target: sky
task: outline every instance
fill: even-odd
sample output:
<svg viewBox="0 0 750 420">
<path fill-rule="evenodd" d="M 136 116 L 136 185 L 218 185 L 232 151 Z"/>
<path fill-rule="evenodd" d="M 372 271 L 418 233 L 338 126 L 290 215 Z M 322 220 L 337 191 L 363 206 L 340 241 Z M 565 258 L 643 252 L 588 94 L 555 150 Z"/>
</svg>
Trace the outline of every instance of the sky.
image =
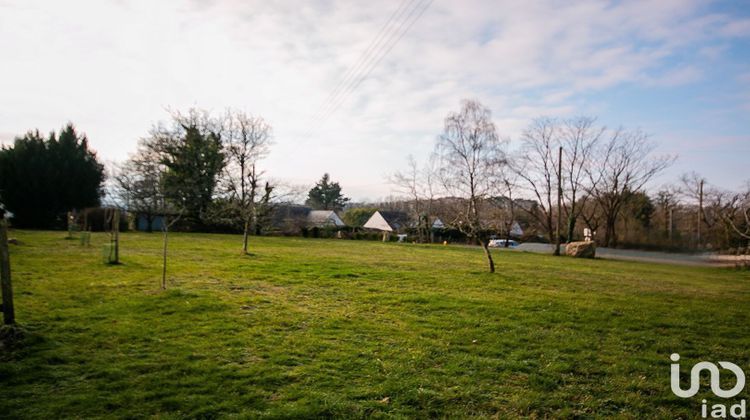
<svg viewBox="0 0 750 420">
<path fill-rule="evenodd" d="M 378 200 L 396 191 L 386 180 L 390 173 L 405 168 L 409 154 L 421 161 L 428 156 L 449 112 L 458 110 L 462 99 L 477 99 L 490 108 L 500 135 L 510 139 L 514 149 L 525 126 L 535 117 L 595 116 L 602 125 L 644 130 L 658 145 L 657 154 L 678 154 L 678 162 L 651 184 L 655 188 L 693 170 L 703 174 L 712 185 L 737 189 L 750 175 L 750 2 L 674 0 L 644 1 L 493 1 L 489 0 L 299 1 L 70 1 L 0 0 L 0 142 L 7 144 L 30 129 L 48 132 L 71 122 L 89 137 L 91 147 L 107 162 L 124 161 L 153 124 L 169 119 L 168 109 L 203 108 L 219 114 L 229 107 L 264 117 L 274 128 L 274 147 L 262 165 L 271 177 L 296 185 L 312 185 L 325 171 L 342 184 L 344 194 L 356 200 Z M 351 68 L 364 70 L 350 89 L 337 89 Z M 367 65 L 356 67 L 361 56 L 374 43 Z"/>
</svg>

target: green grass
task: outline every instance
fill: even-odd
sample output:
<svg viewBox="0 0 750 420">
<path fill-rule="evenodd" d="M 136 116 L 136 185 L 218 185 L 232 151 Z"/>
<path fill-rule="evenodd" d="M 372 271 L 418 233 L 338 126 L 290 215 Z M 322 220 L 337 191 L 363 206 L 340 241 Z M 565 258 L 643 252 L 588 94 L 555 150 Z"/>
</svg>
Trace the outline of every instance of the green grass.
<svg viewBox="0 0 750 420">
<path fill-rule="evenodd" d="M 497 250 L 497 274 L 486 273 L 481 251 L 474 248 L 313 239 L 251 238 L 252 256 L 240 256 L 241 237 L 228 235 L 176 234 L 172 236 L 168 291 L 160 291 L 160 234 L 122 234 L 122 266 L 104 266 L 100 251 L 107 237 L 96 233 L 87 249 L 61 232 L 13 232 L 23 244 L 11 247 L 17 317 L 28 333 L 23 341 L 0 351 L 0 417 L 58 418 L 63 417 L 331 417 L 571 417 L 687 418 L 699 415 L 700 397 L 717 402 L 704 387 L 700 396 L 685 400 L 672 396 L 669 383 L 669 354 L 680 352 L 684 371 L 700 360 L 735 362 L 750 373 L 750 275 L 741 271 L 596 260 L 579 260 Z"/>
</svg>

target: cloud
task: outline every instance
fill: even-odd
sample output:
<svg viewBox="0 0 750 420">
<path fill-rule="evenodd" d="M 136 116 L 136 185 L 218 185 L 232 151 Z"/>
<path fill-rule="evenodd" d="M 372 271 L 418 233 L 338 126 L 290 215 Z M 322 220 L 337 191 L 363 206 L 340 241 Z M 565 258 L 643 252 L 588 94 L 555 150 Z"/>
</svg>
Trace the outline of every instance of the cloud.
<svg viewBox="0 0 750 420">
<path fill-rule="evenodd" d="M 750 72 L 746 72 L 738 75 L 737 78 L 738 82 L 750 85 Z"/>
<path fill-rule="evenodd" d="M 688 84 L 701 80 L 703 76 L 703 71 L 699 68 L 695 66 L 687 66 L 685 67 L 669 69 L 665 73 L 655 77 L 648 77 L 644 78 L 644 83 L 649 86 L 672 87 Z"/>
<path fill-rule="evenodd" d="M 747 35 L 747 20 L 708 11 L 703 1 L 682 0 L 609 2 L 588 0 L 568 2 L 554 0 L 525 2 L 477 0 L 454 2 L 437 0 L 329 119 L 314 118 L 319 107 L 402 1 L 354 2 L 339 0 L 302 2 L 232 1 L 177 1 L 45 2 L 0 3 L 0 91 L 5 99 L 0 104 L 0 131 L 19 133 L 37 127 L 45 133 L 71 120 L 88 133 L 94 147 L 108 159 L 123 159 L 153 122 L 166 118 L 165 108 L 202 107 L 218 111 L 230 105 L 263 115 L 274 125 L 277 143 L 267 164 L 273 177 L 314 182 L 325 170 L 333 173 L 355 198 L 385 196 L 391 187 L 381 184 L 384 174 L 399 168 L 407 154 L 426 155 L 441 128 L 443 117 L 465 97 L 475 97 L 491 107 L 501 133 L 515 137 L 529 119 L 539 114 L 570 115 L 578 112 L 587 95 L 628 84 L 659 88 L 699 82 L 705 75 L 699 61 L 680 62 L 701 48 L 715 48 L 714 59 L 722 57 L 727 40 Z"/>
<path fill-rule="evenodd" d="M 727 22 L 720 30 L 721 34 L 728 37 L 746 37 L 750 36 L 750 19 L 741 19 Z"/>
</svg>

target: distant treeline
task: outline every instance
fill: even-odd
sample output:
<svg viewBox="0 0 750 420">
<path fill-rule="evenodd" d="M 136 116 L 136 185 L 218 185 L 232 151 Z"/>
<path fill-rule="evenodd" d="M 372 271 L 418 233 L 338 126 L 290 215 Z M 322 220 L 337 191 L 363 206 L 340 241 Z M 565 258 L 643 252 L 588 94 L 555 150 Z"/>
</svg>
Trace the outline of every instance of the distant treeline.
<svg viewBox="0 0 750 420">
<path fill-rule="evenodd" d="M 45 137 L 37 131 L 28 132 L 0 150 L 0 204 L 13 215 L 12 225 L 23 228 L 66 228 L 68 212 L 91 215 L 87 227 L 97 229 L 95 212 L 82 210 L 102 206 L 122 208 L 146 230 L 158 229 L 158 219 L 170 216 L 181 230 L 244 233 L 245 248 L 248 236 L 268 233 L 313 235 L 312 227 L 301 221 L 280 223 L 279 210 L 304 203 L 310 209 L 337 210 L 349 227 L 360 227 L 375 210 L 398 210 L 410 219 L 408 230 L 419 242 L 430 237 L 432 219 L 439 218 L 452 235 L 485 244 L 493 236 L 554 243 L 583 239 L 588 232 L 600 245 L 683 250 L 745 248 L 750 240 L 750 183 L 740 191 L 728 191 L 712 185 L 699 174 L 689 173 L 673 184 L 656 189 L 647 187 L 652 179 L 675 160 L 673 156 L 653 156 L 655 143 L 641 131 L 600 127 L 592 117 L 564 119 L 536 118 L 522 134 L 519 150 L 508 150 L 508 140 L 497 133 L 488 109 L 476 101 L 465 101 L 461 109 L 448 115 L 434 151 L 421 164 L 409 157 L 407 170 L 393 174 L 389 181 L 399 191 L 395 198 L 379 203 L 351 203 L 342 193 L 342 187 L 326 174 L 310 189 L 286 185 L 271 178 L 263 164 L 273 145 L 272 126 L 261 117 L 230 109 L 219 115 L 196 109 L 172 113 L 169 120 L 155 124 L 140 141 L 136 152 L 107 172 L 86 139 L 71 124 Z M 346 235 L 367 237 L 362 231 L 350 229 Z"/>
</svg>

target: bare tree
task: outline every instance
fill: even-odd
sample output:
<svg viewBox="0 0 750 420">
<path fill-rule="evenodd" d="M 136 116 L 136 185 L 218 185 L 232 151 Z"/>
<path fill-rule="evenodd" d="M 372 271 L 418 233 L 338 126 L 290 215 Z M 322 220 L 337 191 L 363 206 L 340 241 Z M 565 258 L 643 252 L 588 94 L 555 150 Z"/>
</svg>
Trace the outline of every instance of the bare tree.
<svg viewBox="0 0 750 420">
<path fill-rule="evenodd" d="M 163 170 L 160 163 L 160 157 L 151 148 L 146 146 L 146 140 L 142 140 L 137 153 L 133 155 L 125 162 L 118 167 L 114 177 L 114 193 L 118 198 L 119 205 L 137 217 L 142 217 L 146 224 L 146 232 L 152 232 L 154 220 L 160 213 L 162 208 L 161 185 L 161 174 Z"/>
<path fill-rule="evenodd" d="M 695 171 L 683 174 L 680 178 L 681 187 L 680 190 L 681 195 L 694 205 L 696 210 L 695 223 L 695 240 L 698 248 L 702 247 L 703 239 L 703 227 L 706 222 L 704 207 L 704 188 L 707 180 Z"/>
<path fill-rule="evenodd" d="M 559 238 L 556 232 L 562 229 L 561 223 L 555 223 L 555 215 L 562 216 L 563 211 L 567 219 L 565 231 L 566 239 L 569 243 L 573 239 L 577 222 L 586 208 L 586 201 L 589 196 L 585 194 L 587 179 L 586 168 L 590 163 L 596 146 L 605 130 L 595 125 L 596 120 L 591 117 L 577 117 L 561 121 L 545 117 L 541 117 L 534 120 L 523 133 L 521 139 L 522 144 L 514 166 L 522 188 L 531 193 L 538 202 L 538 206 L 526 209 L 532 217 L 542 227 L 550 242 L 557 242 Z M 555 204 L 558 193 L 563 197 L 559 205 Z"/>
<path fill-rule="evenodd" d="M 674 221 L 674 211 L 677 207 L 679 203 L 679 190 L 673 186 L 668 185 L 659 190 L 656 195 L 656 204 L 661 211 L 664 227 L 664 235 L 671 243 L 673 239 Z"/>
<path fill-rule="evenodd" d="M 437 219 L 436 199 L 439 187 L 438 157 L 435 153 L 431 153 L 428 159 L 422 169 L 422 177 L 425 207 L 425 213 L 429 216 L 424 220 L 425 228 L 429 233 L 429 239 L 431 243 L 434 242 L 434 235 L 435 231 L 433 227 L 436 217 Z"/>
<path fill-rule="evenodd" d="M 590 164 L 591 157 L 605 130 L 603 127 L 595 127 L 595 118 L 587 117 L 578 117 L 564 121 L 561 131 L 561 145 L 563 149 L 563 161 L 562 177 L 564 181 L 564 194 L 563 209 L 567 216 L 567 227 L 566 240 L 570 243 L 573 239 L 577 222 L 589 196 L 585 194 L 587 179 L 585 169 Z"/>
<path fill-rule="evenodd" d="M 425 165 L 420 168 L 413 155 L 407 156 L 408 166 L 406 171 L 398 171 L 389 177 L 389 182 L 397 188 L 398 192 L 408 197 L 412 204 L 410 209 L 417 228 L 419 242 L 424 242 L 428 240 L 431 231 L 430 218 L 432 215 L 432 207 L 435 195 L 435 183 L 436 179 L 435 166 L 436 158 L 432 154 Z"/>
<path fill-rule="evenodd" d="M 728 231 L 738 238 L 736 250 L 737 259 L 736 263 L 738 267 L 743 266 L 746 268 L 750 268 L 750 240 L 750 181 L 747 181 L 744 191 L 737 193 L 716 193 L 712 195 L 714 201 L 713 206 L 717 208 L 717 213 L 726 226 Z M 743 240 L 745 241 L 744 254 L 745 258 L 740 262 L 741 244 Z"/>
<path fill-rule="evenodd" d="M 167 274 L 168 252 L 168 240 L 169 230 L 173 225 L 179 221 L 183 213 L 183 210 L 177 210 L 172 207 L 164 199 L 163 203 L 164 205 L 161 211 L 161 216 L 162 220 L 161 227 L 163 238 L 162 261 L 163 265 L 162 267 L 161 288 L 166 291 L 167 285 Z"/>
<path fill-rule="evenodd" d="M 601 208 L 597 200 L 593 199 L 590 194 L 586 194 L 586 199 L 581 201 L 579 204 L 581 211 L 580 216 L 586 226 L 590 231 L 592 235 L 596 234 L 603 222 L 603 220 Z"/>
<path fill-rule="evenodd" d="M 553 215 L 554 207 L 553 201 L 557 190 L 559 134 L 560 129 L 557 122 L 545 117 L 534 120 L 521 136 L 521 148 L 514 161 L 513 167 L 518 177 L 521 187 L 532 194 L 539 205 L 523 209 L 542 227 L 550 242 L 555 242 L 555 228 Z"/>
<path fill-rule="evenodd" d="M 162 257 L 162 267 L 161 287 L 164 291 L 167 287 L 168 244 L 169 231 L 182 217 L 186 210 L 181 204 L 183 200 L 171 198 L 175 196 L 175 191 L 169 191 L 168 183 L 164 182 L 165 178 L 166 167 L 162 165 L 157 167 L 160 171 L 158 178 L 159 180 L 156 199 L 158 204 L 157 213 L 161 219 L 161 226 L 163 242 Z"/>
<path fill-rule="evenodd" d="M 268 155 L 271 142 L 272 128 L 262 117 L 249 115 L 243 112 L 230 110 L 227 114 L 223 133 L 230 164 L 226 167 L 228 188 L 231 198 L 237 203 L 243 224 L 243 239 L 242 254 L 248 254 L 248 236 L 252 230 L 257 230 L 259 217 L 262 212 L 264 206 L 270 202 L 273 186 L 267 181 L 264 186 L 261 180 L 264 173 L 257 168 L 258 161 Z"/>
<path fill-rule="evenodd" d="M 745 191 L 734 194 L 729 197 L 721 207 L 725 210 L 721 212 L 722 217 L 737 235 L 742 238 L 750 241 L 750 181 L 748 181 Z"/>
<path fill-rule="evenodd" d="M 596 150 L 594 162 L 585 169 L 590 182 L 588 193 L 596 200 L 601 212 L 605 227 L 604 246 L 617 246 L 616 224 L 623 206 L 631 194 L 640 190 L 656 175 L 672 164 L 675 160 L 675 156 L 663 156 L 651 157 L 656 146 L 645 133 L 639 130 L 627 130 L 620 128 L 609 133 L 609 139 Z"/>
<path fill-rule="evenodd" d="M 499 181 L 499 190 L 503 196 L 500 201 L 504 213 L 503 224 L 506 240 L 504 245 L 507 249 L 510 245 L 510 244 L 514 223 L 516 223 L 516 207 L 514 199 L 514 193 L 517 188 L 517 175 L 512 171 L 503 171 Z"/>
<path fill-rule="evenodd" d="M 416 223 L 419 243 L 424 242 L 425 236 L 422 227 L 422 201 L 423 197 L 422 190 L 420 183 L 420 170 L 417 162 L 413 155 L 408 155 L 407 160 L 408 167 L 406 171 L 398 171 L 391 175 L 389 179 L 390 183 L 394 185 L 399 193 L 408 197 L 412 204 L 410 209 L 412 213 L 412 218 Z"/>
<path fill-rule="evenodd" d="M 438 139 L 435 152 L 439 162 L 439 177 L 446 192 L 454 197 L 459 198 L 462 204 L 457 210 L 452 224 L 479 242 L 484 251 L 490 273 L 495 271 L 494 262 L 488 246 L 489 238 L 486 233 L 485 202 L 495 191 L 498 176 L 506 162 L 503 143 L 499 138 L 489 110 L 476 100 L 464 100 L 460 112 L 449 113 L 445 120 L 443 133 Z"/>
<path fill-rule="evenodd" d="M 180 206 L 181 200 L 169 200 L 170 194 L 164 181 L 167 168 L 153 143 L 159 141 L 158 134 L 155 130 L 152 136 L 141 140 L 138 151 L 127 161 L 120 166 L 115 178 L 116 192 L 122 205 L 131 212 L 146 218 L 148 232 L 152 231 L 154 222 L 159 219 L 163 238 L 161 287 L 166 290 L 166 284 L 169 230 L 182 216 L 184 209 Z"/>
<path fill-rule="evenodd" d="M 104 218 L 105 216 L 105 227 L 110 235 L 109 254 L 107 257 L 107 263 L 115 265 L 120 264 L 119 241 L 119 234 L 121 210 L 117 207 L 105 208 Z"/>
</svg>

